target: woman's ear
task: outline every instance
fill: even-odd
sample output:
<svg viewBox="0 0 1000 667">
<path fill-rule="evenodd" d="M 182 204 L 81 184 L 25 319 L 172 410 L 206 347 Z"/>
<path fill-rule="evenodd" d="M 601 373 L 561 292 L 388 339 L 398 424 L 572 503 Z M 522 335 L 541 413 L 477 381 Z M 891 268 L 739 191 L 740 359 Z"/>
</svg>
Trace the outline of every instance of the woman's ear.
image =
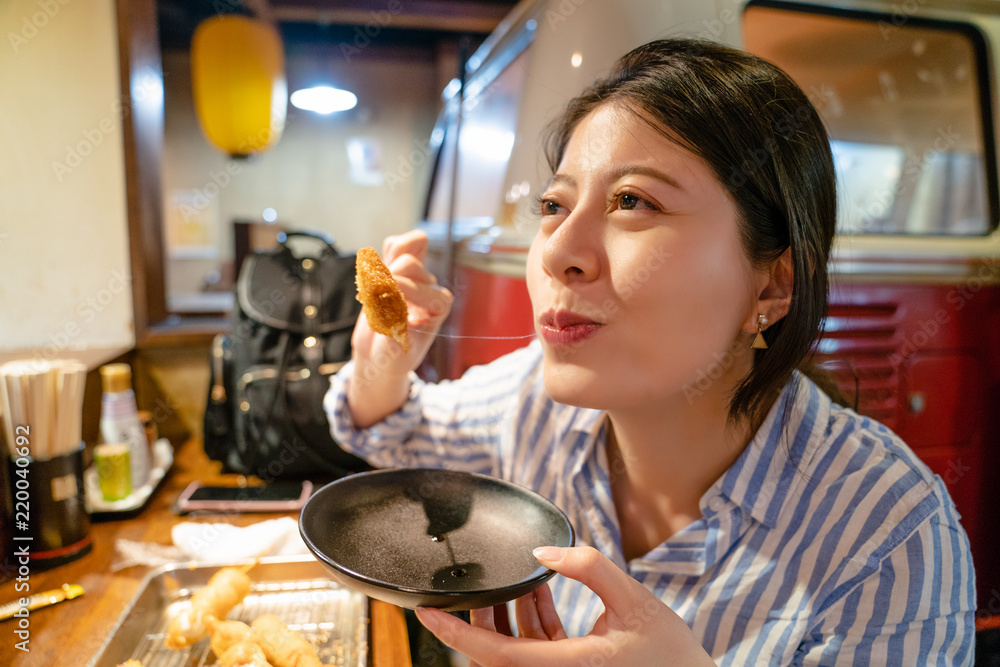
<svg viewBox="0 0 1000 667">
<path fill-rule="evenodd" d="M 794 284 L 794 274 L 790 248 L 786 248 L 784 252 L 765 270 L 758 274 L 757 293 L 757 310 L 752 315 L 752 322 L 748 322 L 749 326 L 748 331 L 756 331 L 757 314 L 762 314 L 766 317 L 769 324 L 775 323 L 787 314 L 789 310 Z"/>
</svg>

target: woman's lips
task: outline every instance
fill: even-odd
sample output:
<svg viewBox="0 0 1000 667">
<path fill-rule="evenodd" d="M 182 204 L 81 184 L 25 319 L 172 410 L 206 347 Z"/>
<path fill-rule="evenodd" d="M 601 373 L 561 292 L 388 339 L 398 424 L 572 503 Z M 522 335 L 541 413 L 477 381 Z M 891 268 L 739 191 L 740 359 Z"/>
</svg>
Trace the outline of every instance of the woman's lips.
<svg viewBox="0 0 1000 667">
<path fill-rule="evenodd" d="M 563 346 L 579 343 L 595 334 L 604 325 L 587 317 L 567 311 L 548 311 L 541 316 L 540 323 L 540 334 L 543 340 L 550 345 Z"/>
</svg>

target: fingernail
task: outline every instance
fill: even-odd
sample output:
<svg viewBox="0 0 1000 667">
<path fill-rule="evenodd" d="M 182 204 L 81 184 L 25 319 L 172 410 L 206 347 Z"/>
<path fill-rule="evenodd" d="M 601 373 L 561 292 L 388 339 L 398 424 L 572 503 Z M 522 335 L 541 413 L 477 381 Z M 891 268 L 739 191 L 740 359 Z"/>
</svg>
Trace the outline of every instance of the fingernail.
<svg viewBox="0 0 1000 667">
<path fill-rule="evenodd" d="M 552 563 L 558 562 L 564 557 L 565 549 L 560 547 L 549 546 L 534 548 L 533 554 L 537 560 Z"/>
<path fill-rule="evenodd" d="M 432 632 L 438 627 L 438 621 L 435 614 L 424 608 L 416 608 L 415 613 L 419 620 L 426 628 Z"/>
</svg>

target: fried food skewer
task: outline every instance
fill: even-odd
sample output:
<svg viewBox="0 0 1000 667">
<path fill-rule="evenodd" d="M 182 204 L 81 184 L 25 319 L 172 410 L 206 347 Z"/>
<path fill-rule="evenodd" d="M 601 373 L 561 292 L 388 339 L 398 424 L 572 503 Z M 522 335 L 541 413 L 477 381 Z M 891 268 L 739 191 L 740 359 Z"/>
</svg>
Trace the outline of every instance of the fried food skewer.
<svg viewBox="0 0 1000 667">
<path fill-rule="evenodd" d="M 230 620 L 219 621 L 214 619 L 207 624 L 211 639 L 211 648 L 216 656 L 220 656 L 228 650 L 233 645 L 241 642 L 252 641 L 253 632 L 249 625 L 240 621 Z"/>
<path fill-rule="evenodd" d="M 394 338 L 403 348 L 404 353 L 409 351 L 409 341 L 407 328 L 408 314 L 407 303 L 391 273 L 374 249 L 370 247 L 365 247 L 358 250 L 356 262 L 356 283 L 358 290 L 358 299 L 362 304 L 369 325 L 373 331 Z"/>
<path fill-rule="evenodd" d="M 278 617 L 270 614 L 265 614 L 252 621 L 253 639 L 263 650 L 268 660 L 276 667 L 325 667 L 319 659 L 313 645 L 298 633 L 292 630 Z"/>
<path fill-rule="evenodd" d="M 220 570 L 213 575 L 206 586 L 194 593 L 189 607 L 183 610 L 171 620 L 164 643 L 170 649 L 179 649 L 192 645 L 207 635 L 212 624 L 225 618 L 232 609 L 243 600 L 250 590 L 251 584 L 250 579 L 243 568 L 227 567 Z"/>
<path fill-rule="evenodd" d="M 230 646 L 221 654 L 217 654 L 217 664 L 221 667 L 274 667 L 267 659 L 261 647 L 253 641 L 238 641 Z"/>
</svg>

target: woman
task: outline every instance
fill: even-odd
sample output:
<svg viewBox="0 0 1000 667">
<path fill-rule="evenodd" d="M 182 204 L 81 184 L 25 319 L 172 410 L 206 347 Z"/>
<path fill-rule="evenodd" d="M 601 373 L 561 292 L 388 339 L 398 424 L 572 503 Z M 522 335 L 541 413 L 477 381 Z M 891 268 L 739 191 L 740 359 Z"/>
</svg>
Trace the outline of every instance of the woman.
<svg viewBox="0 0 1000 667">
<path fill-rule="evenodd" d="M 552 133 L 548 156 L 555 175 L 540 201 L 540 229 L 528 255 L 527 276 L 539 340 L 454 382 L 426 385 L 412 375 L 433 337 L 416 331 L 410 354 L 370 331 L 362 317 L 354 334 L 354 360 L 333 382 L 326 404 L 337 439 L 378 466 L 440 466 L 492 474 L 532 488 L 565 509 L 578 533 L 578 548 L 539 548 L 535 557 L 560 575 L 515 605 L 519 637 L 508 637 L 505 614 L 488 609 L 472 613 L 473 626 L 437 610 L 417 610 L 421 621 L 443 641 L 482 665 L 668 664 L 970 664 L 973 644 L 974 576 L 967 540 L 945 487 L 888 428 L 837 405 L 797 370 L 813 343 L 826 307 L 826 264 L 835 227 L 834 174 L 827 135 L 815 110 L 797 86 L 777 68 L 748 54 L 703 41 L 665 40 L 642 46 L 621 59 L 611 74 L 571 102 Z M 414 232 L 386 241 L 384 255 L 409 302 L 411 325 L 434 332 L 448 312 L 452 298 L 422 266 L 426 237 Z"/>
</svg>

